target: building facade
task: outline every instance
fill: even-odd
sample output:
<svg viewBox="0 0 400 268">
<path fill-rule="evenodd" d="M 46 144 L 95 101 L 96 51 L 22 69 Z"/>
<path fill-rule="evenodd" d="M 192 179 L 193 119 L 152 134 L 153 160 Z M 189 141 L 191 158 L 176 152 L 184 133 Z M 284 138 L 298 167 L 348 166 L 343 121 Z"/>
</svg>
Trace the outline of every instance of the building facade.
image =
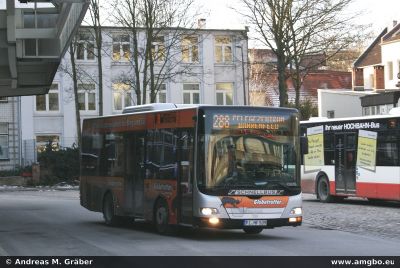
<svg viewBox="0 0 400 268">
<path fill-rule="evenodd" d="M 399 87 L 400 85 L 398 77 L 400 73 L 400 23 L 394 20 L 392 25 L 384 29 L 380 34 L 361 55 L 354 64 L 353 75 L 353 90 L 358 91 L 370 91 L 376 94 L 369 94 L 361 98 L 362 114 L 366 115 L 385 114 L 389 113 L 390 109 L 399 106 Z"/>
<path fill-rule="evenodd" d="M 354 63 L 352 75 L 352 90 L 338 91 L 320 90 L 318 95 L 319 109 L 319 116 L 331 118 L 362 116 L 371 115 L 388 114 L 392 108 L 400 106 L 400 95 L 398 74 L 400 73 L 400 24 L 394 21 L 393 24 L 383 30 L 358 58 Z"/>
<path fill-rule="evenodd" d="M 168 72 L 176 70 L 186 70 L 165 78 L 160 85 L 154 102 L 168 102 L 184 104 L 241 105 L 247 104 L 245 98 L 248 93 L 247 76 L 247 30 L 228 30 L 194 29 L 188 35 L 182 34 L 175 48 L 169 48 L 174 51 L 174 65 Z M 70 72 L 71 61 L 69 52 L 66 54 L 47 95 L 22 97 L 22 141 L 34 141 L 38 150 L 50 141 L 60 145 L 69 147 L 75 144 L 77 136 L 73 84 Z M 102 32 L 103 44 L 102 60 L 103 78 L 103 95 L 102 99 L 103 115 L 120 114 L 126 106 L 136 105 L 136 95 L 132 85 L 134 81 L 132 54 L 132 36 L 126 28 L 104 27 Z M 78 37 L 75 58 L 81 76 L 78 81 L 78 97 L 81 119 L 99 116 L 98 67 L 98 62 L 94 52 L 94 41 L 90 36 L 90 28 L 81 28 Z M 165 56 L 169 38 L 168 33 L 153 41 L 152 54 L 158 56 L 155 62 L 155 70 L 161 74 L 165 62 L 171 66 Z M 138 32 L 139 44 L 144 44 L 145 32 Z M 147 104 L 150 96 L 147 96 Z"/>
</svg>

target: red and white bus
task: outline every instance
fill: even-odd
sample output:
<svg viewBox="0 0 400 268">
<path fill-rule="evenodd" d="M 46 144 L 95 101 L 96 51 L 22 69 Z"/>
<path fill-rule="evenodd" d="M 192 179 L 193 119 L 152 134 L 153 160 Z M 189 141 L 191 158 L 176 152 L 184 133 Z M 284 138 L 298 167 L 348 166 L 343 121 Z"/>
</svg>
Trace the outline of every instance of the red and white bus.
<svg viewBox="0 0 400 268">
<path fill-rule="evenodd" d="M 323 202 L 329 202 L 349 197 L 362 197 L 372 201 L 381 200 L 400 200 L 400 115 L 381 115 L 352 118 L 330 119 L 314 119 L 301 122 L 301 135 L 308 137 L 308 154 L 303 155 L 301 176 L 302 180 L 302 192 L 307 193 L 313 193 Z"/>
<path fill-rule="evenodd" d="M 182 225 L 196 227 L 239 228 L 248 233 L 260 233 L 263 229 L 284 226 L 299 226 L 302 222 L 302 205 L 300 183 L 300 160 L 299 123 L 297 110 L 291 109 L 273 108 L 221 106 L 204 106 L 178 107 L 173 104 L 164 104 L 161 110 L 157 110 L 157 105 L 138 106 L 127 109 L 124 114 L 84 120 L 82 137 L 80 191 L 81 205 L 92 211 L 102 212 L 106 223 L 112 225 L 127 217 L 144 219 L 155 224 L 159 233 L 169 233 L 172 226 Z"/>
</svg>

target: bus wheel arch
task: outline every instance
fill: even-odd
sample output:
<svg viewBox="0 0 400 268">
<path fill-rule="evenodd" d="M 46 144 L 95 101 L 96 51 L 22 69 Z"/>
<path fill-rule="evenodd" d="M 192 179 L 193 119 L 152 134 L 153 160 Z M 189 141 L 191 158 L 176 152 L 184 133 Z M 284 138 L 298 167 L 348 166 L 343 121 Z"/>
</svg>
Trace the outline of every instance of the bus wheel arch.
<svg viewBox="0 0 400 268">
<path fill-rule="evenodd" d="M 333 201 L 335 199 L 334 198 L 330 193 L 330 186 L 328 177 L 325 172 L 320 172 L 322 173 L 318 174 L 315 187 L 316 187 L 315 190 L 317 197 L 321 202 L 328 203 Z"/>
</svg>

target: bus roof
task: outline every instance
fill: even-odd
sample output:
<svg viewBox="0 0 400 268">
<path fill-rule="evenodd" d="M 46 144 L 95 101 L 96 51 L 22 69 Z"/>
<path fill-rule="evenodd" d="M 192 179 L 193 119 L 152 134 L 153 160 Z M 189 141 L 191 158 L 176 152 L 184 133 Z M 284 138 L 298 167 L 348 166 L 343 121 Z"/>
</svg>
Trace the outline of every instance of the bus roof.
<svg viewBox="0 0 400 268">
<path fill-rule="evenodd" d="M 365 120 L 376 119 L 395 118 L 399 118 L 400 116 L 400 115 L 392 115 L 388 114 L 390 115 L 377 115 L 367 116 L 353 117 L 337 118 L 333 118 L 329 119 L 325 117 L 320 117 L 322 118 L 315 117 L 309 120 L 299 122 L 302 124 L 322 123 L 336 122 L 339 121 L 346 121 Z"/>
<path fill-rule="evenodd" d="M 241 109 L 264 109 L 273 111 L 277 111 L 298 112 L 297 109 L 291 108 L 277 107 L 257 106 L 253 106 L 223 105 L 225 106 L 218 105 L 196 104 L 185 104 L 163 103 L 154 103 L 150 104 L 140 105 L 126 107 L 121 114 L 117 114 L 101 116 L 83 119 L 86 120 L 93 120 L 101 118 L 106 118 L 124 116 L 131 114 L 142 114 L 156 112 L 163 112 L 174 111 L 188 109 L 196 109 L 203 108 L 207 109 L 211 108 L 218 109 L 226 109 L 234 107 Z"/>
</svg>

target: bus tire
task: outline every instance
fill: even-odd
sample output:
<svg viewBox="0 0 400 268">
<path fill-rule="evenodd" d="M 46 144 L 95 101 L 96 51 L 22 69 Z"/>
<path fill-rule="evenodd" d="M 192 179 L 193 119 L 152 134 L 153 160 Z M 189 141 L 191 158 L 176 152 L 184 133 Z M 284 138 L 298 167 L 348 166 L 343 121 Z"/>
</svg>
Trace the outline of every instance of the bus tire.
<svg viewBox="0 0 400 268">
<path fill-rule="evenodd" d="M 167 203 L 164 199 L 160 198 L 156 203 L 154 213 L 154 222 L 156 229 L 158 233 L 164 235 L 168 235 L 172 233 L 172 226 L 168 224 L 169 215 L 169 211 Z"/>
<path fill-rule="evenodd" d="M 115 215 L 114 204 L 114 202 L 112 194 L 109 192 L 105 194 L 103 201 L 103 217 L 106 224 L 106 225 L 111 226 L 116 226 L 120 224 L 121 222 L 121 217 Z"/>
<path fill-rule="evenodd" d="M 246 234 L 258 234 L 262 232 L 263 230 L 263 228 L 257 227 L 244 227 L 243 230 Z"/>
<path fill-rule="evenodd" d="M 324 203 L 329 203 L 334 201 L 334 197 L 330 194 L 330 189 L 329 182 L 326 176 L 321 176 L 318 181 L 317 184 L 317 196 L 320 201 Z"/>
</svg>

